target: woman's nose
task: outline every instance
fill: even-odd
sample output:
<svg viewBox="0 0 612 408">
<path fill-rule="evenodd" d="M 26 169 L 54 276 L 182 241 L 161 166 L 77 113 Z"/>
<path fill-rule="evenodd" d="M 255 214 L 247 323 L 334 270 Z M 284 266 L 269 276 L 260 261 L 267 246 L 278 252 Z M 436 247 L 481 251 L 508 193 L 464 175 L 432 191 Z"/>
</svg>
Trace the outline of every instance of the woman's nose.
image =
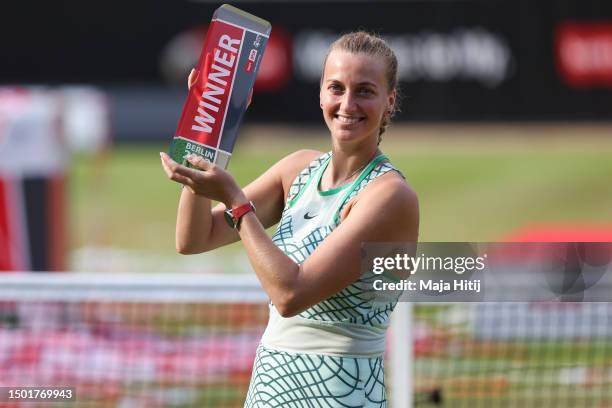
<svg viewBox="0 0 612 408">
<path fill-rule="evenodd" d="M 346 91 L 342 96 L 340 103 L 340 108 L 342 112 L 351 112 L 355 110 L 357 105 L 355 97 L 353 93 L 349 91 Z"/>
</svg>

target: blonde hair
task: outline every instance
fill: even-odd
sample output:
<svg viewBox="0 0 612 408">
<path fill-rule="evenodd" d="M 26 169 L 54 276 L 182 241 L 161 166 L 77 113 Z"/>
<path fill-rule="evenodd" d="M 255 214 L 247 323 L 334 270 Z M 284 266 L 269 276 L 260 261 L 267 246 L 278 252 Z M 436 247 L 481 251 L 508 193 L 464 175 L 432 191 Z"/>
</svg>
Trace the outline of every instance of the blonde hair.
<svg viewBox="0 0 612 408">
<path fill-rule="evenodd" d="M 324 67 L 331 52 L 335 50 L 345 51 L 354 54 L 364 54 L 382 59 L 386 67 L 385 77 L 387 81 L 388 91 L 390 92 L 395 90 L 396 94 L 395 102 L 391 110 L 383 115 L 379 130 L 379 144 L 381 140 L 381 136 L 385 131 L 395 113 L 399 111 L 398 104 L 399 91 L 398 74 L 398 64 L 396 55 L 387 42 L 377 35 L 362 31 L 348 33 L 343 35 L 331 44 L 325 57 L 323 67 Z"/>
</svg>

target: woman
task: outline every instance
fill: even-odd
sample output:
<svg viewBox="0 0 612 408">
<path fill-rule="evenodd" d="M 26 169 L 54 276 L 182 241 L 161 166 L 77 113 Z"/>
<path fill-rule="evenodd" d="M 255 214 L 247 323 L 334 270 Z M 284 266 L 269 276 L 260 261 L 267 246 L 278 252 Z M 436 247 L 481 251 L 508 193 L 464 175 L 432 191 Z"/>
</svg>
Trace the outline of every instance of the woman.
<svg viewBox="0 0 612 408">
<path fill-rule="evenodd" d="M 356 32 L 343 36 L 331 45 L 325 61 L 320 90 L 320 105 L 331 136 L 332 150 L 328 153 L 310 150 L 298 151 L 282 159 L 244 189 L 240 188 L 229 173 L 197 157 L 188 157 L 189 162 L 201 170 L 189 169 L 176 163 L 162 153 L 162 163 L 169 178 L 185 185 L 180 199 L 176 235 L 177 250 L 183 254 L 199 253 L 241 240 L 254 270 L 270 299 L 270 319 L 258 350 L 245 407 L 385 407 L 386 401 L 383 374 L 384 335 L 395 302 L 375 303 L 363 296 L 365 286 L 361 270 L 361 244 L 365 242 L 417 241 L 418 231 L 418 207 L 416 195 L 379 149 L 380 138 L 395 110 L 397 95 L 397 61 L 393 52 L 382 39 L 364 32 Z M 265 229 L 277 223 L 279 227 L 271 240 Z M 229 222 L 224 218 L 225 208 L 233 210 Z M 211 199 L 222 203 L 211 209 Z"/>
</svg>

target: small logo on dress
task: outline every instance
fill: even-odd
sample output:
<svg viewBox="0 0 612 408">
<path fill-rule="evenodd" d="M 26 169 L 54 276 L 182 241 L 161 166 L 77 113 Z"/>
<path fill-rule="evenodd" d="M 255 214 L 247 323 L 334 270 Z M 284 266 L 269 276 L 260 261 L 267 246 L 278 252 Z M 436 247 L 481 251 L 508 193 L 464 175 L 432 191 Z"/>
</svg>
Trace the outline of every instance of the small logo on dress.
<svg viewBox="0 0 612 408">
<path fill-rule="evenodd" d="M 305 215 L 304 213 L 304 219 L 311 219 L 316 217 L 318 215 L 309 215 L 309 213 L 308 211 Z"/>
</svg>

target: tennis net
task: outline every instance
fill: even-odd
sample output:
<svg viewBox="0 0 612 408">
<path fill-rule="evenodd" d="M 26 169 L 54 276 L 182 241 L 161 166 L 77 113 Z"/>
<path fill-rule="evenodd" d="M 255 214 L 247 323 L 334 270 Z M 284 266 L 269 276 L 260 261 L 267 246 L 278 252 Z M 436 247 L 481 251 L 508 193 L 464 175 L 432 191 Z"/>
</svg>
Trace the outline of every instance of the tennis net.
<svg viewBox="0 0 612 408">
<path fill-rule="evenodd" d="M 413 310 L 412 327 L 414 350 L 414 371 L 415 407 L 556 407 L 590 407 L 597 408 L 612 407 L 612 303 L 600 303 L 532 302 L 528 303 L 480 303 L 416 305 Z"/>
<path fill-rule="evenodd" d="M 77 402 L 70 407 L 241 407 L 245 397 L 257 345 L 267 322 L 267 297 L 253 276 L 168 275 L 122 275 L 21 273 L 0 275 L 0 386 L 68 386 L 76 388 Z M 387 356 L 391 407 L 585 407 L 602 408 L 612 406 L 612 303 L 502 303 L 400 304 L 394 316 Z"/>
<path fill-rule="evenodd" d="M 248 277 L 216 276 L 104 276 L 84 274 L 0 274 L 0 383 L 4 386 L 69 386 L 75 388 L 77 403 L 69 406 L 88 407 L 238 407 L 243 403 L 258 342 L 267 321 L 266 297 L 256 281 Z"/>
</svg>

